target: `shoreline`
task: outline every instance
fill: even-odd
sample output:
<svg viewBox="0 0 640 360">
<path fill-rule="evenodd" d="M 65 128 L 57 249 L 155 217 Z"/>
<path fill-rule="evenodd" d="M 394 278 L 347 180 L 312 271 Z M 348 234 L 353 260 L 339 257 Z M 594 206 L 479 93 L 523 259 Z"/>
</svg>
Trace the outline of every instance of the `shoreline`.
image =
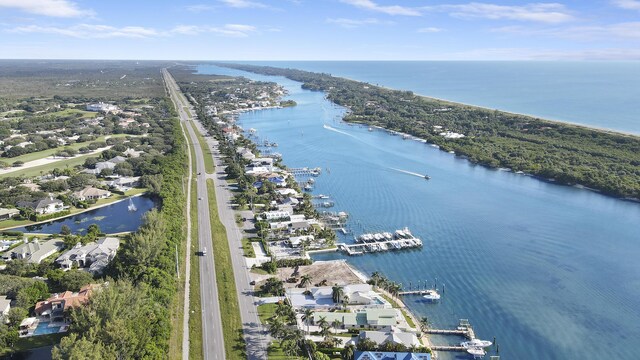
<svg viewBox="0 0 640 360">
<path fill-rule="evenodd" d="M 440 98 L 415 92 L 408 89 L 399 89 L 387 86 L 371 84 L 367 82 L 348 77 L 329 74 L 331 76 L 369 85 L 392 91 L 410 91 L 416 96 L 429 100 L 437 101 L 474 108 L 492 111 L 498 111 L 517 116 L 529 117 L 537 120 L 579 127 L 585 129 L 599 131 L 613 134 L 640 138 L 640 132 L 636 133 L 627 131 L 613 129 L 591 125 L 582 124 L 565 120 L 545 118 L 537 115 L 504 110 L 473 104 Z M 323 90 L 319 90 L 326 94 L 327 92 Z"/>
<path fill-rule="evenodd" d="M 121 199 L 108 203 L 99 205 L 85 209 L 81 211 L 63 216 L 41 221 L 33 223 L 13 226 L 2 228 L 0 228 L 0 232 L 1 231 L 9 230 L 17 228 L 38 225 L 43 224 L 70 217 L 78 215 L 90 211 L 113 205 L 126 200 L 131 197 L 139 197 L 144 195 L 148 192 L 146 190 L 145 192 L 138 194 L 131 195 L 125 198 Z"/>
</svg>

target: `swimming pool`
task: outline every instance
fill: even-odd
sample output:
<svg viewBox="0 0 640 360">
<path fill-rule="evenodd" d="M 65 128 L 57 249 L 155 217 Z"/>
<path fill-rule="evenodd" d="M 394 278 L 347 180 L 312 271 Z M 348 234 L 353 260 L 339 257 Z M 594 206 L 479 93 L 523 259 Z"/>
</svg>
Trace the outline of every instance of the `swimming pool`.
<svg viewBox="0 0 640 360">
<path fill-rule="evenodd" d="M 33 333 L 33 336 L 50 334 L 57 333 L 60 331 L 61 326 L 49 326 L 50 322 L 40 322 L 37 326 Z"/>
</svg>

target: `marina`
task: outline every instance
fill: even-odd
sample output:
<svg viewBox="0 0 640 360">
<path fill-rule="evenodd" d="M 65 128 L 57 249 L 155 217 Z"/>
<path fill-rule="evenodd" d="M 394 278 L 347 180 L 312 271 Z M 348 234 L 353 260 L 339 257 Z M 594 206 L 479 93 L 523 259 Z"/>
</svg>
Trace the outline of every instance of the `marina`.
<svg viewBox="0 0 640 360">
<path fill-rule="evenodd" d="M 424 245 L 421 240 L 412 235 L 409 229 L 405 227 L 403 230 L 396 230 L 394 234 L 388 232 L 378 233 L 371 233 L 363 234 L 355 238 L 356 244 L 347 244 L 343 243 L 337 244 L 338 249 L 344 251 L 350 256 L 357 255 L 361 255 L 365 253 L 371 253 L 408 249 L 419 248 Z"/>
</svg>

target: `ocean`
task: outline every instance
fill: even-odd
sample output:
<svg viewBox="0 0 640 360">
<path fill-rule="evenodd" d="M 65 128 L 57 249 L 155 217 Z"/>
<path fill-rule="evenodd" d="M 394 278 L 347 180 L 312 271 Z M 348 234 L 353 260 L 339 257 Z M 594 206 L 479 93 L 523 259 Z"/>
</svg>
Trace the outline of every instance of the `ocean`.
<svg viewBox="0 0 640 360">
<path fill-rule="evenodd" d="M 291 167 L 320 167 L 326 170 L 316 181 L 314 194 L 329 194 L 336 205 L 332 210 L 349 212 L 349 226 L 356 234 L 374 231 L 392 231 L 408 226 L 424 243 L 423 249 L 346 258 L 353 266 L 367 274 L 378 271 L 405 287 L 435 283 L 446 288 L 439 304 L 424 303 L 419 297 L 407 297 L 404 302 L 420 317 L 425 316 L 438 328 L 453 328 L 460 319 L 470 319 L 479 338 L 498 341 L 501 359 L 572 359 L 595 358 L 636 359 L 640 327 L 640 263 L 636 260 L 640 251 L 640 204 L 611 198 L 586 190 L 552 184 L 523 175 L 476 166 L 465 160 L 422 143 L 358 126 L 351 126 L 339 121 L 345 110 L 325 100 L 323 93 L 302 90 L 299 83 L 280 77 L 269 77 L 202 64 L 200 72 L 245 76 L 252 79 L 278 82 L 289 90 L 289 97 L 298 103 L 296 107 L 244 113 L 239 118 L 243 128 L 255 128 L 261 139 L 277 142 L 285 164 Z M 440 344 L 457 344 L 461 338 L 433 336 L 433 342 Z M 326 254 L 314 257 L 319 260 L 345 258 L 338 254 Z M 467 359 L 466 354 L 443 354 L 442 359 Z M 430 181 L 406 172 L 431 175 Z M 393 79 L 393 71 L 375 76 Z M 348 235 L 340 241 L 353 241 Z"/>
<path fill-rule="evenodd" d="M 401 90 L 410 90 L 417 94 L 506 111 L 532 115 L 546 119 L 564 121 L 623 132 L 640 134 L 640 62 L 573 62 L 489 61 L 369 61 L 298 61 L 276 62 L 247 62 L 242 63 L 293 68 L 316 72 L 322 72 Z"/>
</svg>

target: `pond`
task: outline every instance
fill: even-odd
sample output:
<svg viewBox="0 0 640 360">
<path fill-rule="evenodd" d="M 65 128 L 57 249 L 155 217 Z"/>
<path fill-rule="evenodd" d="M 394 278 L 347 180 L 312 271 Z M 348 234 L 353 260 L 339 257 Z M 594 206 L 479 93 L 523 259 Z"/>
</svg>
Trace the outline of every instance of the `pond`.
<svg viewBox="0 0 640 360">
<path fill-rule="evenodd" d="M 157 202 L 149 196 L 140 196 L 138 197 L 132 197 L 131 200 L 137 209 L 136 211 L 128 211 L 129 201 L 121 201 L 93 210 L 61 219 L 52 221 L 45 223 L 12 229 L 12 230 L 30 233 L 59 233 L 63 225 L 67 225 L 71 229 L 72 233 L 84 233 L 90 224 L 97 224 L 103 233 L 114 233 L 136 231 L 142 223 L 144 214 L 157 206 Z"/>
</svg>

